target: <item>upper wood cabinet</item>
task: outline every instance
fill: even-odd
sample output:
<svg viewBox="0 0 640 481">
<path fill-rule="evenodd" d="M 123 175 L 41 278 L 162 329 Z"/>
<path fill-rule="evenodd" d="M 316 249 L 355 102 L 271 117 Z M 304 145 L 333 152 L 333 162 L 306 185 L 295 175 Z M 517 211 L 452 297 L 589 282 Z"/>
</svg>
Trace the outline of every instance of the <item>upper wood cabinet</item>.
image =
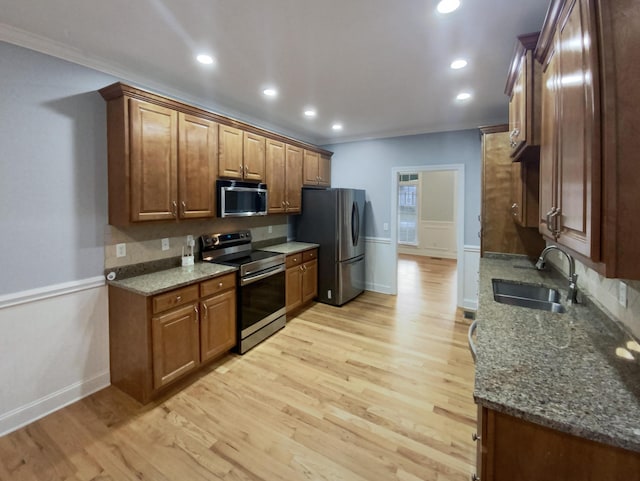
<svg viewBox="0 0 640 481">
<path fill-rule="evenodd" d="M 107 102 L 109 179 L 109 223 L 113 225 L 126 225 L 139 222 L 213 217 L 215 213 L 215 180 L 220 177 L 262 182 L 266 181 L 266 158 L 267 140 L 286 145 L 285 164 L 288 174 L 278 179 L 285 182 L 283 192 L 286 212 L 299 212 L 303 171 L 303 151 L 314 157 L 312 185 L 329 185 L 331 152 L 245 123 L 122 83 L 116 83 L 99 90 Z"/>
<path fill-rule="evenodd" d="M 509 97 L 509 123 L 511 154 L 512 160 L 519 160 L 533 157 L 538 158 L 540 142 L 540 95 L 541 67 L 534 57 L 533 52 L 538 40 L 538 33 L 519 35 L 509 71 L 505 92 Z"/>
<path fill-rule="evenodd" d="M 521 162 L 511 162 L 511 212 L 514 220 L 519 226 L 537 228 L 539 216 L 539 204 L 538 200 L 539 192 L 539 159 L 532 159 Z"/>
<path fill-rule="evenodd" d="M 640 49 L 640 11 L 634 3 L 627 0 L 552 0 L 535 54 L 543 66 L 543 95 L 540 196 L 540 231 L 549 238 L 567 247 L 583 261 L 607 277 L 640 279 L 640 221 L 640 204 L 637 193 L 637 180 L 640 176 L 640 164 L 636 161 L 640 147 L 640 112 L 637 108 L 640 97 L 640 65 L 632 60 Z"/>
<path fill-rule="evenodd" d="M 218 136 L 218 126 L 215 122 L 192 115 L 178 113 L 178 166 L 179 218 L 203 218 L 215 216 L 215 184 L 211 179 L 215 179 L 217 168 Z"/>
<path fill-rule="evenodd" d="M 318 152 L 304 150 L 303 183 L 310 186 L 330 186 L 331 168 L 331 158 L 328 156 L 319 154 Z"/>
<path fill-rule="evenodd" d="M 230 126 L 220 126 L 220 147 L 219 176 L 229 178 L 253 181 L 263 181 L 265 178 L 265 137 L 241 130 Z"/>
<path fill-rule="evenodd" d="M 266 145 L 266 181 L 268 188 L 268 210 L 269 214 L 280 213 L 299 213 L 301 209 L 302 168 L 302 155 L 303 149 L 267 138 Z"/>
</svg>

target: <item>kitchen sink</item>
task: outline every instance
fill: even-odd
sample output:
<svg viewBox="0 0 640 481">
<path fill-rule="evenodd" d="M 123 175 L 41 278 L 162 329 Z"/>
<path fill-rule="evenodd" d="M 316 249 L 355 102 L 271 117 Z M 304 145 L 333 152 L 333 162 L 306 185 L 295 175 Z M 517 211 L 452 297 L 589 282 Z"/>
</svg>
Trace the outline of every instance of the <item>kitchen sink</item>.
<svg viewBox="0 0 640 481">
<path fill-rule="evenodd" d="M 565 312 L 564 306 L 559 302 L 561 297 L 560 292 L 555 289 L 539 285 L 527 284 L 511 281 L 499 279 L 492 279 L 494 298 L 495 301 L 500 303 L 541 310 L 557 313 L 561 313 Z"/>
</svg>

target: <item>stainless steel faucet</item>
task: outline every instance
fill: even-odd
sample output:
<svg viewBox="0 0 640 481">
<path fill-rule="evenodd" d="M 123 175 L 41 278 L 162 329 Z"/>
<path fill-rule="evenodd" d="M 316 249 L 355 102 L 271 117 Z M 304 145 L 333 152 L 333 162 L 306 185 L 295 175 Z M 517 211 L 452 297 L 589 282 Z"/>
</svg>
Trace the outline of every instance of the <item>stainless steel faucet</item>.
<svg viewBox="0 0 640 481">
<path fill-rule="evenodd" d="M 548 245 L 541 253 L 536 263 L 535 267 L 539 270 L 545 269 L 545 259 L 548 253 L 553 250 L 557 250 L 567 257 L 569 264 L 569 284 L 567 298 L 568 303 L 577 303 L 577 280 L 578 276 L 575 272 L 575 263 L 573 257 L 556 245 Z"/>
</svg>

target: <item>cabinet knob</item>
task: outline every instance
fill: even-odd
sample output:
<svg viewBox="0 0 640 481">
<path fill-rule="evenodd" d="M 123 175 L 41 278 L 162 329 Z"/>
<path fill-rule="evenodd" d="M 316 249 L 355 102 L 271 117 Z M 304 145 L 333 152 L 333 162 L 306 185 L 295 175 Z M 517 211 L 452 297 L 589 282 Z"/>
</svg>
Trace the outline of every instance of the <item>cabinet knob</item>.
<svg viewBox="0 0 640 481">
<path fill-rule="evenodd" d="M 219 288 L 222 288 L 223 287 L 223 283 L 221 281 L 218 285 Z"/>
<path fill-rule="evenodd" d="M 480 438 L 481 440 L 480 436 L 477 435 L 477 433 L 473 433 L 472 436 L 472 440 L 474 441 L 478 441 Z"/>
</svg>

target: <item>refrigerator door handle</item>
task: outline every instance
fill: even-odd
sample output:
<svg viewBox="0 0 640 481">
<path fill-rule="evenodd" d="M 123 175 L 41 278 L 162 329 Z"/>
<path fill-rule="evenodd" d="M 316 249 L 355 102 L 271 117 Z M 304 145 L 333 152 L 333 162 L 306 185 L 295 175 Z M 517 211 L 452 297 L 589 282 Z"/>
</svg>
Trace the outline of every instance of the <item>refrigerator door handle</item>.
<svg viewBox="0 0 640 481">
<path fill-rule="evenodd" d="M 357 216 L 358 214 L 357 209 L 357 205 L 355 201 L 354 200 L 352 204 L 351 221 L 351 230 L 352 244 L 355 246 L 357 243 Z"/>
<path fill-rule="evenodd" d="M 344 265 L 347 265 L 356 263 L 362 261 L 364 258 L 364 256 L 362 255 L 356 258 L 340 262 Z"/>
</svg>

